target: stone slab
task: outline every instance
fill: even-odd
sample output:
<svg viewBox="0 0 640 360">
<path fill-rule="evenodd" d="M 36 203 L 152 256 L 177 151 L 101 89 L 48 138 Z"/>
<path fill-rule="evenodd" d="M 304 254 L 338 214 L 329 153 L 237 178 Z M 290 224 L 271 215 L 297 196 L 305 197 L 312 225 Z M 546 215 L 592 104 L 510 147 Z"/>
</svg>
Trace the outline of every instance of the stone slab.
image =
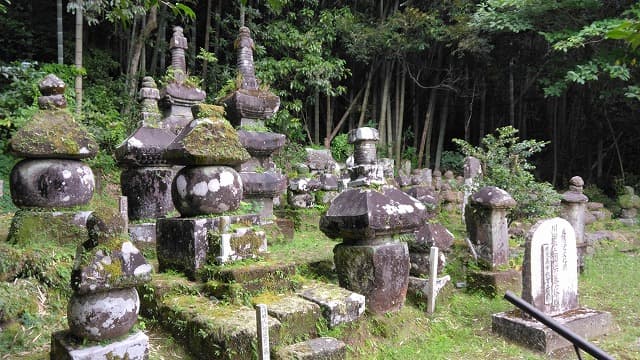
<svg viewBox="0 0 640 360">
<path fill-rule="evenodd" d="M 156 223 L 141 223 L 139 224 L 130 224 L 128 230 L 131 241 L 134 243 L 155 244 L 156 240 Z"/>
<path fill-rule="evenodd" d="M 541 323 L 533 319 L 525 319 L 519 316 L 515 316 L 515 312 L 505 312 L 492 315 L 492 331 L 497 334 L 502 336 L 513 342 L 533 350 L 543 352 L 548 354 L 556 350 L 571 346 L 573 345 L 561 336 Z M 579 308 L 552 317 L 552 318 L 583 338 L 590 339 L 603 335 L 609 332 L 611 325 L 612 318 L 610 312 L 599 311 L 586 308 Z"/>
<path fill-rule="evenodd" d="M 284 347 L 279 350 L 274 357 L 275 359 L 284 360 L 340 360 L 346 358 L 346 344 L 343 342 L 334 338 L 328 337 L 322 337 L 309 340 Z"/>
<path fill-rule="evenodd" d="M 471 291 L 478 291 L 490 297 L 503 296 L 507 290 L 518 293 L 522 290 L 522 273 L 511 269 L 503 271 L 469 271 L 467 274 L 467 288 Z"/>
<path fill-rule="evenodd" d="M 298 294 L 303 298 L 313 302 L 317 304 L 321 307 L 323 315 L 328 322 L 330 327 L 334 327 L 343 323 L 352 322 L 358 319 L 363 315 L 365 308 L 365 297 L 362 295 L 331 284 L 314 283 L 310 285 L 304 286 Z"/>
<path fill-rule="evenodd" d="M 123 339 L 102 345 L 95 345 L 98 343 L 92 342 L 83 344 L 81 340 L 79 341 L 71 335 L 69 331 L 60 331 L 52 334 L 52 338 L 50 358 L 57 360 L 106 360 L 117 359 L 140 360 L 149 359 L 148 346 L 148 337 L 141 331 L 135 333 Z"/>
<path fill-rule="evenodd" d="M 221 226 L 225 226 L 223 222 L 228 225 L 240 223 L 248 225 L 258 225 L 260 220 L 257 214 L 245 215 L 223 216 L 204 218 L 178 218 L 158 219 L 156 225 L 156 247 L 160 271 L 171 269 L 183 272 L 191 278 L 195 278 L 196 271 L 207 263 L 209 256 L 209 245 L 207 235 L 209 231 L 219 231 Z"/>
<path fill-rule="evenodd" d="M 8 235 L 7 241 L 13 244 L 24 245 L 35 243 L 43 243 L 48 241 L 62 245 L 75 243 L 80 244 L 88 239 L 88 234 L 86 226 L 87 218 L 91 215 L 91 211 L 40 211 L 18 210 L 14 215 Z"/>
<path fill-rule="evenodd" d="M 288 295 L 274 295 L 258 296 L 252 300 L 254 304 L 261 303 L 265 304 L 269 315 L 279 320 L 282 325 L 280 336 L 280 345 L 288 345 L 296 341 L 302 337 L 317 337 L 317 325 L 321 315 L 321 310 L 319 305 L 315 303 L 294 295 Z"/>
</svg>

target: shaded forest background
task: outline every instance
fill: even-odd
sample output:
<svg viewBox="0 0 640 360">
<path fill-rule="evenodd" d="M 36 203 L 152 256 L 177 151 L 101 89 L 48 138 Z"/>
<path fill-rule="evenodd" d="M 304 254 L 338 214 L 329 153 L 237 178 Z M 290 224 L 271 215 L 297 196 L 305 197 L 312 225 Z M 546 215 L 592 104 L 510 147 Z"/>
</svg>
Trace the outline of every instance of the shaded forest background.
<svg viewBox="0 0 640 360">
<path fill-rule="evenodd" d="M 76 108 L 73 78 L 82 75 L 84 95 L 79 115 L 93 130 L 105 151 L 100 161 L 108 162 L 108 153 L 136 125 L 134 94 L 142 75 L 150 75 L 162 83 L 170 58 L 167 43 L 175 25 L 183 26 L 190 45 L 187 55 L 189 74 L 200 77 L 210 103 L 236 86 L 234 42 L 241 20 L 251 29 L 256 45 L 254 56 L 259 79 L 282 99 L 281 111 L 267 125 L 275 131 L 285 133 L 292 143 L 332 147 L 338 157 L 347 146 L 344 135 L 349 129 L 365 125 L 377 127 L 381 133 L 380 154 L 397 160 L 410 159 L 415 167 L 459 170 L 461 156 L 451 139 L 460 138 L 474 144 L 500 126 L 513 125 L 521 138 L 550 141 L 536 160 L 538 177 L 560 187 L 574 174 L 611 192 L 614 184 L 640 185 L 640 82 L 637 62 L 640 7 L 636 1 L 558 0 L 327 1 L 313 0 L 230 1 L 212 0 L 174 2 L 125 0 L 113 2 L 103 0 L 59 1 L 63 13 L 57 17 L 56 0 L 0 1 L 0 114 L 1 144 L 35 109 L 38 75 L 53 70 L 67 82 L 71 108 Z M 82 8 L 82 68 L 76 69 L 76 10 Z M 57 18 L 62 20 L 63 64 L 58 66 Z"/>
</svg>

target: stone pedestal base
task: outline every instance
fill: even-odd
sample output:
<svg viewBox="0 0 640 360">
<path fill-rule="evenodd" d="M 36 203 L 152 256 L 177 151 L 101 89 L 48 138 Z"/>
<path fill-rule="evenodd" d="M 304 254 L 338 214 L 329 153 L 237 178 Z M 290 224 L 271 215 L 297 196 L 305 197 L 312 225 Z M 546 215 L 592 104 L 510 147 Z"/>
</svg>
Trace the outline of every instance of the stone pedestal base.
<svg viewBox="0 0 640 360">
<path fill-rule="evenodd" d="M 131 241 L 135 244 L 156 244 L 156 224 L 151 222 L 148 223 L 132 224 L 129 225 L 128 229 Z"/>
<path fill-rule="evenodd" d="M 139 360 L 148 359 L 148 337 L 142 332 L 137 332 L 125 338 L 103 345 L 99 345 L 95 342 L 90 342 L 83 345 L 83 342 L 70 335 L 69 331 L 61 331 L 52 334 L 50 358 L 57 360 L 101 360 L 118 359 Z"/>
<path fill-rule="evenodd" d="M 409 256 L 408 247 L 405 242 L 386 242 L 374 245 L 355 245 L 337 244 L 334 249 L 334 260 L 340 286 L 366 296 L 366 309 L 375 314 L 379 314 L 399 310 L 404 304 L 408 285 L 409 267 Z"/>
<path fill-rule="evenodd" d="M 73 243 L 78 244 L 84 241 L 88 235 L 86 227 L 86 221 L 92 211 L 40 211 L 18 210 L 14 215 L 8 235 L 7 241 L 14 244 L 28 245 L 29 244 L 50 242 L 58 244 L 68 244 Z"/>
<path fill-rule="evenodd" d="M 547 353 L 566 347 L 572 346 L 572 344 L 561 336 L 536 320 L 532 319 L 525 319 L 519 316 L 521 314 L 519 310 L 509 312 L 505 312 L 492 315 L 492 331 L 520 345 L 530 349 Z M 593 338 L 605 334 L 609 331 L 611 324 L 611 313 L 584 308 L 580 308 L 558 315 L 552 317 L 557 321 L 574 332 L 584 338 Z"/>
<path fill-rule="evenodd" d="M 236 224 L 246 225 L 248 227 L 259 224 L 260 217 L 255 214 L 249 215 L 227 216 L 219 216 L 208 218 L 180 218 L 158 219 L 156 225 L 156 247 L 160 271 L 171 269 L 183 272 L 193 280 L 197 270 L 208 262 L 220 257 L 219 261 L 234 260 L 249 257 L 266 250 L 266 240 L 260 239 L 259 245 L 255 238 L 248 239 L 248 243 L 233 237 L 239 229 L 230 230 L 231 225 Z M 210 232 L 219 236 L 211 236 Z"/>
<path fill-rule="evenodd" d="M 470 271 L 467 275 L 467 288 L 472 291 L 479 291 L 491 297 L 499 296 L 503 296 L 507 290 L 517 293 L 520 293 L 522 286 L 522 276 L 520 272 L 510 269 L 505 271 Z"/>
<path fill-rule="evenodd" d="M 172 181 L 175 173 L 175 169 L 171 167 L 141 167 L 137 168 L 130 168 L 123 171 L 120 178 L 122 195 L 127 196 L 128 206 L 128 212 L 129 220 L 152 219 L 164 216 L 175 209 L 172 201 L 171 190 Z"/>
</svg>

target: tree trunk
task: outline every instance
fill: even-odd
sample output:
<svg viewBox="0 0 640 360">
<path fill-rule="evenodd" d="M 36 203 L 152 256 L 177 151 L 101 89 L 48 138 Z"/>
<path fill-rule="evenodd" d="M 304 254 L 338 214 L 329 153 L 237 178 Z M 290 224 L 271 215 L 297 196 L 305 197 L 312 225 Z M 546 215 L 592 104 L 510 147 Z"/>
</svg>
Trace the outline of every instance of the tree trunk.
<svg viewBox="0 0 640 360">
<path fill-rule="evenodd" d="M 435 88 L 430 90 L 429 102 L 427 110 L 425 114 L 425 119 L 422 133 L 420 143 L 420 147 L 418 153 L 418 157 L 417 168 L 430 167 L 430 140 L 432 128 L 433 115 L 435 111 L 435 105 L 437 98 L 437 91 Z M 424 158 L 424 164 L 422 163 Z"/>
<path fill-rule="evenodd" d="M 553 153 L 553 165 L 552 184 L 555 188 L 556 183 L 558 167 L 558 145 L 557 128 L 558 106 L 558 100 L 554 98 L 553 102 L 552 113 L 551 120 L 552 118 L 552 131 Z"/>
<path fill-rule="evenodd" d="M 320 110 L 319 106 L 320 98 L 319 90 L 315 90 L 314 101 L 314 130 L 313 128 L 314 134 L 313 139 L 314 139 L 313 143 L 317 145 L 321 142 L 319 142 L 320 136 Z"/>
<path fill-rule="evenodd" d="M 480 95 L 480 114 L 479 125 L 478 144 L 480 144 L 483 137 L 486 131 L 486 102 L 487 88 L 486 79 L 483 75 L 482 83 L 482 87 Z"/>
<path fill-rule="evenodd" d="M 137 36 L 138 18 L 138 16 L 135 16 L 132 23 L 131 33 L 129 39 L 128 49 L 127 54 L 126 72 L 128 75 L 131 71 L 130 67 L 132 62 L 133 51 L 134 53 L 135 40 Z"/>
<path fill-rule="evenodd" d="M 75 24 L 75 59 L 74 61 L 76 68 L 81 69 L 83 65 L 83 26 L 83 0 L 77 0 L 78 8 L 76 9 Z M 75 78 L 75 85 L 76 107 L 75 111 L 79 116 L 82 112 L 82 98 L 83 92 L 82 75 L 78 74 Z"/>
<path fill-rule="evenodd" d="M 127 78 L 129 82 L 128 91 L 130 98 L 135 98 L 138 82 L 138 71 L 140 59 L 145 41 L 149 36 L 157 27 L 157 5 L 153 5 L 149 10 L 145 26 L 141 31 L 137 38 L 134 41 L 133 52 L 131 56 L 131 62 L 129 65 L 129 72 Z M 125 115 L 129 112 L 130 106 L 125 106 Z"/>
<path fill-rule="evenodd" d="M 328 134 L 325 138 L 324 145 L 326 148 L 330 148 L 330 144 L 332 140 L 337 134 L 343 126 L 346 121 L 349 117 L 350 114 L 355 107 L 356 103 L 358 102 L 361 95 L 362 95 L 363 90 L 362 87 L 353 99 L 345 112 L 339 121 L 333 129 Z"/>
<path fill-rule="evenodd" d="M 164 52 L 165 46 L 160 46 L 166 42 L 165 38 L 166 34 L 167 14 L 167 6 L 163 2 L 160 6 L 158 17 L 158 30 L 155 44 L 150 67 L 150 73 L 156 76 L 158 68 L 158 64 L 160 61 L 160 71 L 164 71 Z"/>
<path fill-rule="evenodd" d="M 399 74 L 398 78 L 400 82 L 399 93 L 400 91 L 399 101 L 396 112 L 397 116 L 396 120 L 395 137 L 395 142 L 394 140 L 395 148 L 395 159 L 396 167 L 399 168 L 401 159 L 402 152 L 403 138 L 404 114 L 405 95 L 406 83 L 406 77 L 404 64 L 400 64 Z"/>
<path fill-rule="evenodd" d="M 57 22 L 56 20 L 57 26 L 57 60 L 58 64 L 64 64 L 63 49 L 63 19 L 62 0 L 57 0 L 56 4 L 57 12 Z"/>
<path fill-rule="evenodd" d="M 384 73 L 384 79 L 382 91 L 383 91 L 380 101 L 381 108 L 380 109 L 379 121 L 378 128 L 380 140 L 380 148 L 387 148 L 387 133 L 386 135 L 388 109 L 390 92 L 390 86 L 392 71 L 393 64 L 386 63 Z"/>
<path fill-rule="evenodd" d="M 513 65 L 514 59 L 511 59 L 509 66 L 509 102 L 510 100 L 509 107 L 509 113 L 510 117 L 509 120 L 511 126 L 515 126 L 515 83 L 513 69 Z"/>
<path fill-rule="evenodd" d="M 333 128 L 333 116 L 332 103 L 332 99 L 330 95 L 326 95 L 326 114 L 325 135 L 325 139 L 328 138 Z M 325 148 L 329 149 L 330 147 L 330 141 L 328 145 L 325 141 L 325 143 Z"/>
<path fill-rule="evenodd" d="M 440 114 L 440 119 L 438 139 L 436 150 L 434 170 L 440 170 L 440 165 L 443 148 L 445 133 L 447 124 L 449 108 L 449 94 L 447 93 L 444 98 Z"/>
<path fill-rule="evenodd" d="M 358 127 L 363 127 L 366 115 L 370 91 L 374 72 L 378 65 L 372 65 L 369 72 L 368 72 L 364 96 L 361 108 L 360 115 L 358 123 Z"/>
<path fill-rule="evenodd" d="M 209 52 L 210 31 L 211 23 L 212 0 L 207 0 L 207 10 L 205 24 L 204 47 L 204 51 Z M 202 68 L 202 79 L 206 81 L 208 62 L 204 58 Z"/>
</svg>

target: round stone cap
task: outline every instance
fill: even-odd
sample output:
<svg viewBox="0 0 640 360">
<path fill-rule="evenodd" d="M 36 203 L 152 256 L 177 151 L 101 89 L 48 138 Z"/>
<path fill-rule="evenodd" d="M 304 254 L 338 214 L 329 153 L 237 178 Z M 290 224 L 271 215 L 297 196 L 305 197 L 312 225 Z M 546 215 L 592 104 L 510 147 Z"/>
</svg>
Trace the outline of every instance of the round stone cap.
<svg viewBox="0 0 640 360">
<path fill-rule="evenodd" d="M 362 127 L 355 129 L 351 130 L 348 135 L 348 139 L 349 143 L 353 143 L 361 141 L 379 141 L 379 133 L 377 129 L 368 127 Z"/>
<path fill-rule="evenodd" d="M 54 74 L 48 74 L 44 79 L 40 81 L 39 86 L 40 91 L 44 96 L 65 94 L 64 93 L 66 86 L 64 82 Z"/>
<path fill-rule="evenodd" d="M 584 180 L 579 176 L 575 176 L 570 179 L 569 184 L 570 185 L 578 187 L 583 187 L 584 185 Z"/>
<path fill-rule="evenodd" d="M 492 186 L 483 187 L 483 188 L 471 195 L 471 203 L 490 208 L 511 208 L 517 205 L 516 201 L 511 197 L 511 195 L 504 190 L 497 187 Z"/>
</svg>

